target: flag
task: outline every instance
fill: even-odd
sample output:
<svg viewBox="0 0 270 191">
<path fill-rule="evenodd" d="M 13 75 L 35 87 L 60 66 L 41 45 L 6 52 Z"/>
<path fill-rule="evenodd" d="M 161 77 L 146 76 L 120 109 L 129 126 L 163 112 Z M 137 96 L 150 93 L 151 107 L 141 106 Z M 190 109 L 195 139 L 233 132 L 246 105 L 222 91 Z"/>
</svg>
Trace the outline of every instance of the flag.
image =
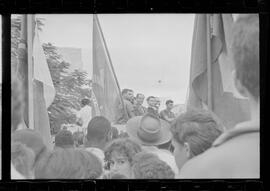
<svg viewBox="0 0 270 191">
<path fill-rule="evenodd" d="M 191 55 L 190 78 L 189 90 L 187 104 L 187 108 L 205 108 L 205 106 L 214 114 L 218 117 L 226 128 L 227 129 L 234 127 L 236 124 L 250 119 L 249 101 L 238 93 L 235 88 L 232 75 L 233 65 L 230 59 L 229 51 L 231 28 L 233 21 L 231 14 L 215 14 L 208 17 L 207 14 L 198 14 L 195 18 Z"/>
<path fill-rule="evenodd" d="M 46 60 L 45 54 L 40 41 L 37 27 L 35 23 L 35 31 L 33 41 L 33 50 L 32 54 L 33 62 L 33 88 L 34 122 L 34 129 L 40 132 L 46 145 L 49 149 L 53 149 L 52 140 L 50 130 L 50 126 L 48 113 L 47 109 L 53 101 L 55 94 L 55 88 L 54 88 L 49 68 L 48 69 L 48 64 Z"/>
<path fill-rule="evenodd" d="M 98 19 L 98 18 L 95 14 L 93 17 L 93 80 L 92 78 L 93 84 L 93 95 L 96 97 L 99 109 L 101 115 L 105 117 L 112 122 L 116 122 L 117 114 L 117 107 L 119 103 L 123 104 L 122 95 L 121 97 L 120 89 L 112 63 L 110 57 L 106 44 Z"/>
<path fill-rule="evenodd" d="M 27 16 L 22 14 L 21 19 L 20 39 L 20 41 L 18 45 L 18 63 L 16 67 L 17 72 L 16 75 L 19 78 L 17 79 L 22 81 L 22 90 L 23 88 L 22 95 L 24 104 L 22 116 L 23 118 L 23 122 L 28 126 L 28 81 L 28 76 L 27 57 L 27 45 L 26 47 L 27 39 Z"/>
</svg>

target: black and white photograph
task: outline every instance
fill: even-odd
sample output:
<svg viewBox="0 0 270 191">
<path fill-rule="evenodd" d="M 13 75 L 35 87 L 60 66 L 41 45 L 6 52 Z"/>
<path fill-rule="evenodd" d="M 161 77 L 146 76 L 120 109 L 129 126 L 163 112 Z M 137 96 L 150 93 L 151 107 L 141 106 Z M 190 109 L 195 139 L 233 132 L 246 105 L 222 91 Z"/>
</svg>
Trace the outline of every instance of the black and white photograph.
<svg viewBox="0 0 270 191">
<path fill-rule="evenodd" d="M 259 14 L 203 14 L 179 13 L 177 14 L 11 14 L 11 176 L 12 180 L 25 179 L 229 179 L 260 179 L 260 95 Z M 0 76 L 2 74 L 0 60 Z"/>
</svg>

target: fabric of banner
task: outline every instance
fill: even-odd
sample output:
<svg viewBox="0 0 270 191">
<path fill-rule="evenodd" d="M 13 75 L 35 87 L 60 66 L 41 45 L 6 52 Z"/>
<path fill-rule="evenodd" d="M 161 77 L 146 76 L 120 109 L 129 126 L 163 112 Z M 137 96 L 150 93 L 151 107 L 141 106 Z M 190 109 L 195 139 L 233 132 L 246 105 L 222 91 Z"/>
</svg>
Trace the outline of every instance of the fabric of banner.
<svg viewBox="0 0 270 191">
<path fill-rule="evenodd" d="M 49 118 L 47 109 L 53 101 L 55 95 L 55 91 L 46 59 L 45 54 L 39 39 L 37 27 L 35 25 L 35 29 L 33 45 L 33 65 L 34 69 L 33 80 L 34 114 L 34 129 L 40 132 L 46 145 L 49 149 L 53 149 L 52 138 L 51 138 Z"/>
<path fill-rule="evenodd" d="M 243 97 L 238 94 L 234 87 L 232 74 L 233 66 L 229 55 L 230 31 L 230 27 L 232 24 L 232 19 L 230 20 L 231 15 L 225 15 L 217 14 L 211 15 L 210 25 L 211 39 L 210 49 L 211 53 L 211 77 L 212 89 L 208 89 L 207 66 L 207 40 L 208 36 L 207 31 L 207 14 L 197 14 L 195 19 L 193 35 L 191 59 L 190 74 L 190 85 L 187 103 L 187 107 L 203 108 L 203 104 L 208 105 L 208 91 L 210 91 L 212 96 L 212 111 L 219 117 L 226 128 L 231 128 L 240 122 L 248 120 L 250 118 L 249 107 L 249 103 L 247 99 L 242 99 Z"/>
<path fill-rule="evenodd" d="M 112 122 L 116 121 L 117 114 L 118 112 L 118 108 L 121 102 L 121 97 L 120 88 L 118 84 L 110 58 L 103 35 L 98 19 L 96 15 L 94 15 L 93 30 L 93 91 L 97 101 L 99 109 L 101 115 L 105 117 Z"/>
</svg>

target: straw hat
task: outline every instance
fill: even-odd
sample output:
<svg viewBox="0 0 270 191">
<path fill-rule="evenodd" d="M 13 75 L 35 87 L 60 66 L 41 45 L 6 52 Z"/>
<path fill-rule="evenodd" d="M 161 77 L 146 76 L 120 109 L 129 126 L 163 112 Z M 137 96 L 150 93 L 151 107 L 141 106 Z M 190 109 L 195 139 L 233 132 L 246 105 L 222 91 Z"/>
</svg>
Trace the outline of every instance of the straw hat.
<svg viewBox="0 0 270 191">
<path fill-rule="evenodd" d="M 171 140 L 172 136 L 171 132 L 170 131 L 170 125 L 166 121 L 162 120 L 151 114 L 147 114 L 143 116 L 139 116 L 132 118 L 127 122 L 126 127 L 127 132 L 130 138 L 133 139 L 143 145 L 160 145 L 165 143 Z"/>
</svg>

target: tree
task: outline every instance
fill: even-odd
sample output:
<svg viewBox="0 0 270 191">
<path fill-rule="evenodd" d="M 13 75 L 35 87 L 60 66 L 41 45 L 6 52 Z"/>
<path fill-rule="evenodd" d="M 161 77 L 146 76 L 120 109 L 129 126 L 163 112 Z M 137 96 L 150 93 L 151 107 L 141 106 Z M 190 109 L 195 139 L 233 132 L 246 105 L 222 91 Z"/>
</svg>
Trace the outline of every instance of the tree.
<svg viewBox="0 0 270 191">
<path fill-rule="evenodd" d="M 51 133 L 54 134 L 58 132 L 62 124 L 71 123 L 75 123 L 76 119 L 75 111 L 80 109 L 80 100 L 83 98 L 90 98 L 90 90 L 83 87 L 91 85 L 91 80 L 86 79 L 86 72 L 78 70 L 71 72 L 67 72 L 70 64 L 64 61 L 58 51 L 56 46 L 51 43 L 43 43 L 43 48 L 51 75 L 54 86 L 56 90 L 56 94 L 53 103 L 49 106 L 48 111 L 50 122 Z M 17 68 L 18 45 L 20 40 L 20 36 L 21 18 L 17 17 L 11 19 L 11 57 L 12 67 Z M 37 19 L 38 30 L 42 30 L 43 25 L 43 19 Z"/>
</svg>

